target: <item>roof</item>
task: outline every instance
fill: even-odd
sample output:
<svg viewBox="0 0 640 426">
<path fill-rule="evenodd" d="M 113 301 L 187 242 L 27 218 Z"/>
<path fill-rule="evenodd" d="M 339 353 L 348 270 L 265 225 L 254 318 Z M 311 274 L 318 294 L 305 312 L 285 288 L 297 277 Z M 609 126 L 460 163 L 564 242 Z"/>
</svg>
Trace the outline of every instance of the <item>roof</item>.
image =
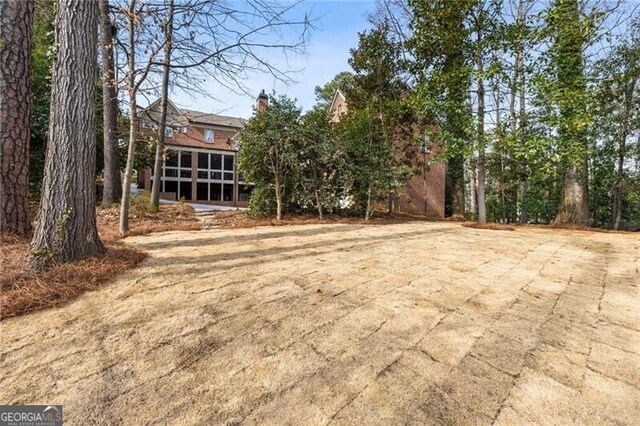
<svg viewBox="0 0 640 426">
<path fill-rule="evenodd" d="M 243 128 L 247 120 L 240 118 L 207 113 L 193 110 L 179 109 L 182 113 L 189 121 L 194 123 L 214 125 L 237 128 Z"/>
<path fill-rule="evenodd" d="M 248 120 L 242 118 L 226 116 L 198 111 L 179 108 L 172 102 L 168 99 L 169 105 L 167 113 L 167 121 L 169 125 L 176 125 L 178 124 L 186 126 L 190 123 L 204 125 L 228 127 L 236 129 L 242 129 Z M 156 109 L 160 107 L 160 100 L 158 99 L 140 112 L 140 114 L 144 114 L 156 122 L 160 122 L 160 111 Z"/>
</svg>

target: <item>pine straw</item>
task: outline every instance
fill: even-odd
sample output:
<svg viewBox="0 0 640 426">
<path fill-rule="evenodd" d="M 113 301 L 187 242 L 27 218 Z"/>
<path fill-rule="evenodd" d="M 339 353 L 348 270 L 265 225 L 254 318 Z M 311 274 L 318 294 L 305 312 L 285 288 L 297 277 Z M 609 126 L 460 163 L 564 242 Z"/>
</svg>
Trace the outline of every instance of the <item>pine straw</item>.
<svg viewBox="0 0 640 426">
<path fill-rule="evenodd" d="M 513 231 L 516 229 L 515 226 L 497 223 L 488 223 L 482 224 L 475 222 L 465 222 L 460 225 L 466 227 L 478 229 L 492 230 L 507 231 Z"/>
<path fill-rule="evenodd" d="M 476 222 L 465 222 L 460 224 L 466 227 L 480 229 L 506 231 L 524 230 L 545 231 L 551 231 L 557 233 L 562 233 L 572 235 L 599 233 L 618 234 L 637 234 L 637 231 L 619 230 L 617 231 L 609 229 L 598 228 L 572 224 L 562 224 L 558 223 L 542 224 L 526 224 L 514 223 L 508 224 L 492 223 L 480 224 Z"/>
<path fill-rule="evenodd" d="M 253 218 L 243 211 L 219 211 L 214 214 L 210 226 L 227 229 L 232 228 L 250 228 L 262 226 L 277 226 L 294 225 L 317 224 L 330 224 L 334 223 L 351 224 L 384 225 L 420 221 L 429 221 L 426 217 L 400 213 L 390 215 L 386 213 L 376 213 L 369 221 L 365 221 L 363 217 L 357 216 L 324 215 L 321 221 L 317 215 L 306 214 L 304 215 L 283 215 L 282 220 L 278 220 L 274 217 Z"/>
<path fill-rule="evenodd" d="M 60 306 L 74 299 L 87 290 L 93 290 L 108 282 L 122 272 L 133 268 L 148 255 L 144 251 L 124 245 L 118 230 L 118 208 L 99 209 L 97 213 L 99 233 L 106 249 L 106 254 L 71 263 L 55 265 L 46 271 L 38 274 L 28 274 L 23 270 L 29 247 L 29 241 L 17 237 L 0 236 L 0 262 L 3 271 L 0 277 L 0 320 L 47 308 Z M 130 222 L 130 232 L 126 235 L 143 235 L 148 233 L 178 230 L 200 230 L 200 224 L 190 206 L 181 204 L 162 206 L 160 212 L 153 214 L 148 213 L 132 214 Z"/>
</svg>

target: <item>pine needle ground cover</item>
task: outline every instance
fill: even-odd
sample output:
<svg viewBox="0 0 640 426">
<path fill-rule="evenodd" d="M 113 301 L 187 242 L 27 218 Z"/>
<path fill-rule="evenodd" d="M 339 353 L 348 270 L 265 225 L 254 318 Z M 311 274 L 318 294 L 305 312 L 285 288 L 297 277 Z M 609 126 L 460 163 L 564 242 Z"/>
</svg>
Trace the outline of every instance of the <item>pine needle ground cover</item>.
<svg viewBox="0 0 640 426">
<path fill-rule="evenodd" d="M 60 264 L 40 274 L 28 274 L 23 270 L 30 243 L 17 237 L 2 236 L 0 242 L 0 264 L 2 268 L 0 279 L 0 320 L 49 307 L 59 306 L 75 298 L 86 291 L 96 289 L 119 274 L 134 267 L 147 256 L 141 249 L 125 245 L 122 241 L 117 229 L 118 221 L 118 208 L 98 209 L 98 225 L 101 238 L 107 250 L 104 255 L 90 258 L 68 264 Z M 143 235 L 155 232 L 178 230 L 200 230 L 200 223 L 195 217 L 192 208 L 185 204 L 177 203 L 170 205 L 163 205 L 158 213 L 151 213 L 133 209 L 130 235 Z"/>
</svg>

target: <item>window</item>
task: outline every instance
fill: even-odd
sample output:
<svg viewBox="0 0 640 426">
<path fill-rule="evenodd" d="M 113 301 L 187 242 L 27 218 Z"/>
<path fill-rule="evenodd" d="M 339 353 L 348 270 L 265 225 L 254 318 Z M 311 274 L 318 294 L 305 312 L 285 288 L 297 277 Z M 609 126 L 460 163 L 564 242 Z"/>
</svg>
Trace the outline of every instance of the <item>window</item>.
<svg viewBox="0 0 640 426">
<path fill-rule="evenodd" d="M 189 151 L 182 151 L 181 154 L 180 167 L 182 168 L 186 168 L 191 169 L 192 161 L 192 153 Z"/>
<path fill-rule="evenodd" d="M 213 153 L 200 152 L 197 156 L 197 184 L 196 189 L 197 195 L 197 199 L 206 200 L 208 195 L 208 201 L 218 201 L 233 202 L 235 197 L 235 191 L 233 183 L 235 178 L 234 171 L 235 164 L 234 155 Z M 180 173 L 186 170 L 182 168 L 184 162 L 181 155 Z"/>
<path fill-rule="evenodd" d="M 178 183 L 177 181 L 165 181 L 164 184 L 164 192 L 176 194 L 176 198 L 177 200 Z"/>
<path fill-rule="evenodd" d="M 172 138 L 173 136 L 173 128 L 168 126 L 165 128 L 164 134 L 166 138 L 167 137 Z"/>
<path fill-rule="evenodd" d="M 223 201 L 233 201 L 233 185 L 231 184 L 223 184 Z"/>
<path fill-rule="evenodd" d="M 172 167 L 178 167 L 178 152 L 174 151 L 169 151 L 165 162 L 165 166 Z"/>
<path fill-rule="evenodd" d="M 198 169 L 208 170 L 209 168 L 209 154 L 205 153 L 199 153 L 198 156 Z"/>
<path fill-rule="evenodd" d="M 222 199 L 222 184 L 218 183 L 211 183 L 210 186 L 210 200 L 213 201 L 221 201 Z"/>
<path fill-rule="evenodd" d="M 239 193 L 238 196 L 238 201 L 242 202 L 246 202 L 249 201 L 250 196 L 253 189 L 253 186 L 247 185 L 239 185 L 238 188 Z"/>
<path fill-rule="evenodd" d="M 211 129 L 205 129 L 204 134 L 205 143 L 214 143 L 214 131 Z"/>
<path fill-rule="evenodd" d="M 179 151 L 169 150 L 167 153 L 163 169 L 163 177 L 178 180 L 191 180 L 192 172 L 191 168 L 192 162 L 192 151 Z"/>
<path fill-rule="evenodd" d="M 213 170 L 222 170 L 222 155 L 218 154 L 211 154 L 211 164 L 210 168 Z"/>
<path fill-rule="evenodd" d="M 207 201 L 208 199 L 209 192 L 208 188 L 208 184 L 205 182 L 198 182 L 197 185 L 197 200 Z"/>
<path fill-rule="evenodd" d="M 179 188 L 180 192 L 178 196 L 180 200 L 181 199 L 183 198 L 187 200 L 191 200 L 192 198 L 192 183 L 189 181 L 181 181 L 179 184 Z"/>
<path fill-rule="evenodd" d="M 234 158 L 233 156 L 225 155 L 224 158 L 224 170 L 227 171 L 233 171 L 234 167 Z"/>
</svg>

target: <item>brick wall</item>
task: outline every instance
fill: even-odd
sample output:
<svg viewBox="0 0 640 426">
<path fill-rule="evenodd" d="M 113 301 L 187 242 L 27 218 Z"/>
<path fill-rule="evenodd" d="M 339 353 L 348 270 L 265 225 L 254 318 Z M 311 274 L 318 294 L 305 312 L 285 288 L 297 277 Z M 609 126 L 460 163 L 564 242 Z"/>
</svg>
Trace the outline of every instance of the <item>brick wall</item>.
<svg viewBox="0 0 640 426">
<path fill-rule="evenodd" d="M 398 211 L 412 214 L 423 215 L 430 218 L 439 219 L 443 219 L 445 214 L 445 193 L 446 165 L 441 162 L 429 166 L 425 173 L 420 173 L 415 175 L 407 181 L 405 188 L 399 199 L 398 206 Z"/>
</svg>

